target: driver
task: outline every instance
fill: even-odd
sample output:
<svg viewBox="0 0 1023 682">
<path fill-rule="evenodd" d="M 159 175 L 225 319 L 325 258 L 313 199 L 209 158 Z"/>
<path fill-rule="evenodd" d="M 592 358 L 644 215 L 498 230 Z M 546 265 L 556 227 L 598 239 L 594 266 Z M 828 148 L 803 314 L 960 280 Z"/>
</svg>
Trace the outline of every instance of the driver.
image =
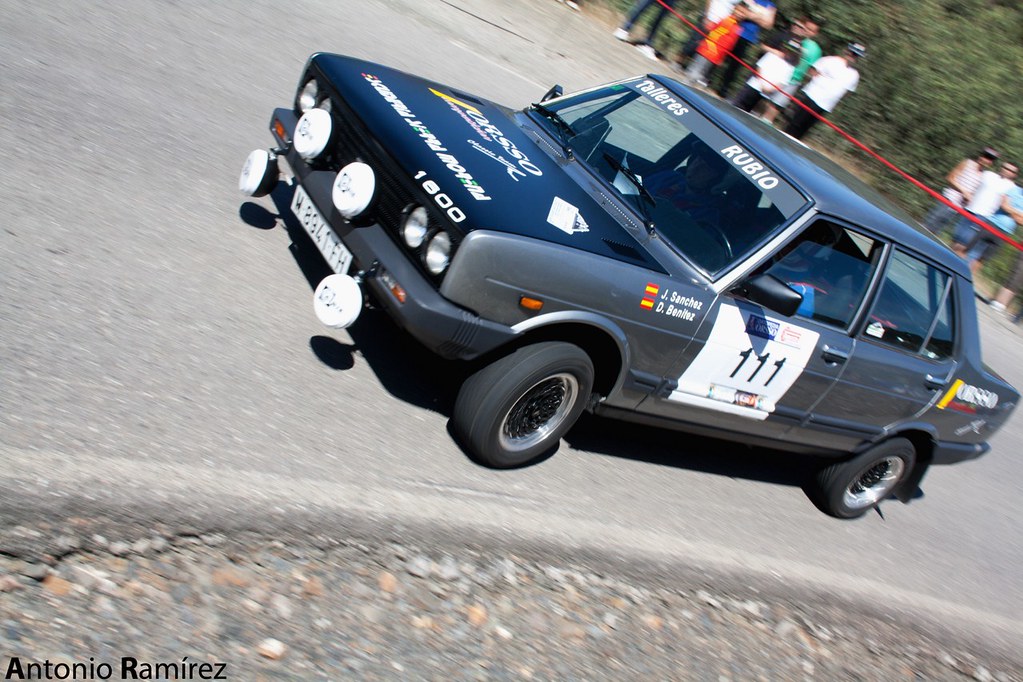
<svg viewBox="0 0 1023 682">
<path fill-rule="evenodd" d="M 644 180 L 644 186 L 654 197 L 665 200 L 686 213 L 697 223 L 708 223 L 713 226 L 718 226 L 724 204 L 724 195 L 719 191 L 715 191 L 727 173 L 730 167 L 727 161 L 702 142 L 695 146 L 684 167 L 655 173 Z"/>
</svg>

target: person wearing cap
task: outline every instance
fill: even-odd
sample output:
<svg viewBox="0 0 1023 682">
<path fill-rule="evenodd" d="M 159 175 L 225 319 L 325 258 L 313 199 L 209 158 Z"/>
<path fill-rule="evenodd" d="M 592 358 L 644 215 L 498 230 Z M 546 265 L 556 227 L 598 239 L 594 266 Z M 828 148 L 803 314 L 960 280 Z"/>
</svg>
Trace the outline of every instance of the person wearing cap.
<svg viewBox="0 0 1023 682">
<path fill-rule="evenodd" d="M 976 156 L 961 160 L 949 173 L 946 177 L 948 185 L 942 190 L 942 194 L 949 202 L 960 207 L 972 200 L 974 193 L 980 185 L 983 172 L 990 169 L 999 156 L 998 152 L 990 147 L 986 147 L 978 152 Z M 943 231 L 951 226 L 960 216 L 956 210 L 943 202 L 938 202 L 928 213 L 923 222 L 924 226 L 936 236 L 940 236 Z"/>
<path fill-rule="evenodd" d="M 733 100 L 732 104 L 741 110 L 749 112 L 765 98 L 773 94 L 790 81 L 800 54 L 801 46 L 798 40 L 791 40 L 774 49 L 766 50 L 756 63 L 756 74 L 749 79 Z"/>
<path fill-rule="evenodd" d="M 846 94 L 855 91 L 861 77 L 854 65 L 866 55 L 866 48 L 860 43 L 850 43 L 843 54 L 824 57 L 817 61 L 809 70 L 810 80 L 800 93 L 796 101 L 806 107 L 796 105 L 784 132 L 794 138 L 801 139 L 817 122 L 819 117 L 831 112 Z"/>
</svg>

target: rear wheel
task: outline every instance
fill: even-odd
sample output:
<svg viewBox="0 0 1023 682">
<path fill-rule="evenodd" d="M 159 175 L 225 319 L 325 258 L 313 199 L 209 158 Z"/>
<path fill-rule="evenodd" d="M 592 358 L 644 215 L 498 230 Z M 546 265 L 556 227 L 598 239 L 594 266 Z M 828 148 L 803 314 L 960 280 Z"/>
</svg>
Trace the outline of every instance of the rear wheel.
<svg viewBox="0 0 1023 682">
<path fill-rule="evenodd" d="M 523 465 L 552 451 L 579 417 L 592 390 L 594 371 L 589 355 L 576 346 L 561 342 L 546 342 L 524 347 L 476 372 L 465 381 L 457 397 L 452 418 L 453 429 L 476 460 L 494 468 L 510 468 Z"/>
<path fill-rule="evenodd" d="M 824 512 L 835 517 L 848 519 L 860 517 L 888 497 L 909 476 L 915 461 L 915 450 L 911 442 L 904 438 L 893 438 L 877 445 L 849 460 L 826 466 L 817 474 L 812 491 L 813 499 Z"/>
</svg>

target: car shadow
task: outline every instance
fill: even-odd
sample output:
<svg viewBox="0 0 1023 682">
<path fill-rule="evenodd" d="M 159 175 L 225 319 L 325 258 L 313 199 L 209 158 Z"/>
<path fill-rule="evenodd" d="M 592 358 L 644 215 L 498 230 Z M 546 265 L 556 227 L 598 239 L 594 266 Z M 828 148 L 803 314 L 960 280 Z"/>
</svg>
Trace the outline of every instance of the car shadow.
<svg viewBox="0 0 1023 682">
<path fill-rule="evenodd" d="M 345 344 L 326 334 L 310 338 L 310 349 L 321 362 L 332 369 L 344 371 L 354 367 L 354 354 L 359 352 L 387 391 L 401 400 L 450 417 L 458 389 L 470 370 L 464 363 L 443 359 L 428 350 L 400 328 L 383 310 L 373 307 L 371 300 L 353 325 L 345 329 L 355 344 Z M 294 189 L 281 181 L 270 194 L 282 224 L 291 241 L 289 250 L 312 292 L 323 278 L 332 273 L 316 246 L 291 212 L 290 207 Z"/>
<path fill-rule="evenodd" d="M 820 464 L 820 460 L 800 455 L 585 414 L 563 439 L 573 448 L 602 455 L 724 476 L 754 480 L 794 487 L 804 487 Z M 317 335 L 310 338 L 310 349 L 326 367 L 344 372 L 354 367 L 356 354 L 361 354 L 384 388 L 399 400 L 434 411 L 448 418 L 448 433 L 470 461 L 476 461 L 450 427 L 450 419 L 459 388 L 473 369 L 468 363 L 443 359 L 429 351 L 398 326 L 383 310 L 367 306 L 347 332 L 354 344 L 345 344 L 328 335 Z M 291 240 L 290 251 L 312 292 L 323 278 L 332 273 L 315 246 L 289 210 L 294 189 L 282 182 L 270 193 L 279 217 Z M 246 209 L 246 222 L 262 229 L 263 219 L 258 210 Z M 527 466 L 537 465 L 557 452 L 553 450 Z"/>
<path fill-rule="evenodd" d="M 680 468 L 723 476 L 754 480 L 793 487 L 804 487 L 816 471 L 822 461 L 818 458 L 656 427 L 585 414 L 563 439 L 574 448 L 604 455 L 662 466 Z"/>
</svg>

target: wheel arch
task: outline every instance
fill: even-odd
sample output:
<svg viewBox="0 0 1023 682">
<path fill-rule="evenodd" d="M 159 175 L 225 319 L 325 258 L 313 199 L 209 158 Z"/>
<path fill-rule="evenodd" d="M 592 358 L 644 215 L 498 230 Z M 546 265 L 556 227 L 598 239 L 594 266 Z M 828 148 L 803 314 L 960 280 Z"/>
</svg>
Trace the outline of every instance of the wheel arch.
<svg viewBox="0 0 1023 682">
<path fill-rule="evenodd" d="M 915 425 L 903 429 L 890 434 L 885 440 L 901 437 L 909 440 L 915 450 L 915 461 L 912 469 L 901 484 L 891 493 L 903 503 L 909 503 L 915 496 L 925 474 L 933 460 L 936 444 L 936 436 L 930 429 Z"/>
<path fill-rule="evenodd" d="M 547 341 L 560 341 L 574 344 L 588 354 L 594 366 L 594 380 L 593 391 L 602 396 L 608 395 L 621 380 L 624 369 L 628 366 L 628 342 L 624 332 L 610 320 L 591 313 L 554 313 L 533 318 L 514 327 L 519 334 L 515 341 L 497 350 L 502 355 L 527 345 Z"/>
</svg>

